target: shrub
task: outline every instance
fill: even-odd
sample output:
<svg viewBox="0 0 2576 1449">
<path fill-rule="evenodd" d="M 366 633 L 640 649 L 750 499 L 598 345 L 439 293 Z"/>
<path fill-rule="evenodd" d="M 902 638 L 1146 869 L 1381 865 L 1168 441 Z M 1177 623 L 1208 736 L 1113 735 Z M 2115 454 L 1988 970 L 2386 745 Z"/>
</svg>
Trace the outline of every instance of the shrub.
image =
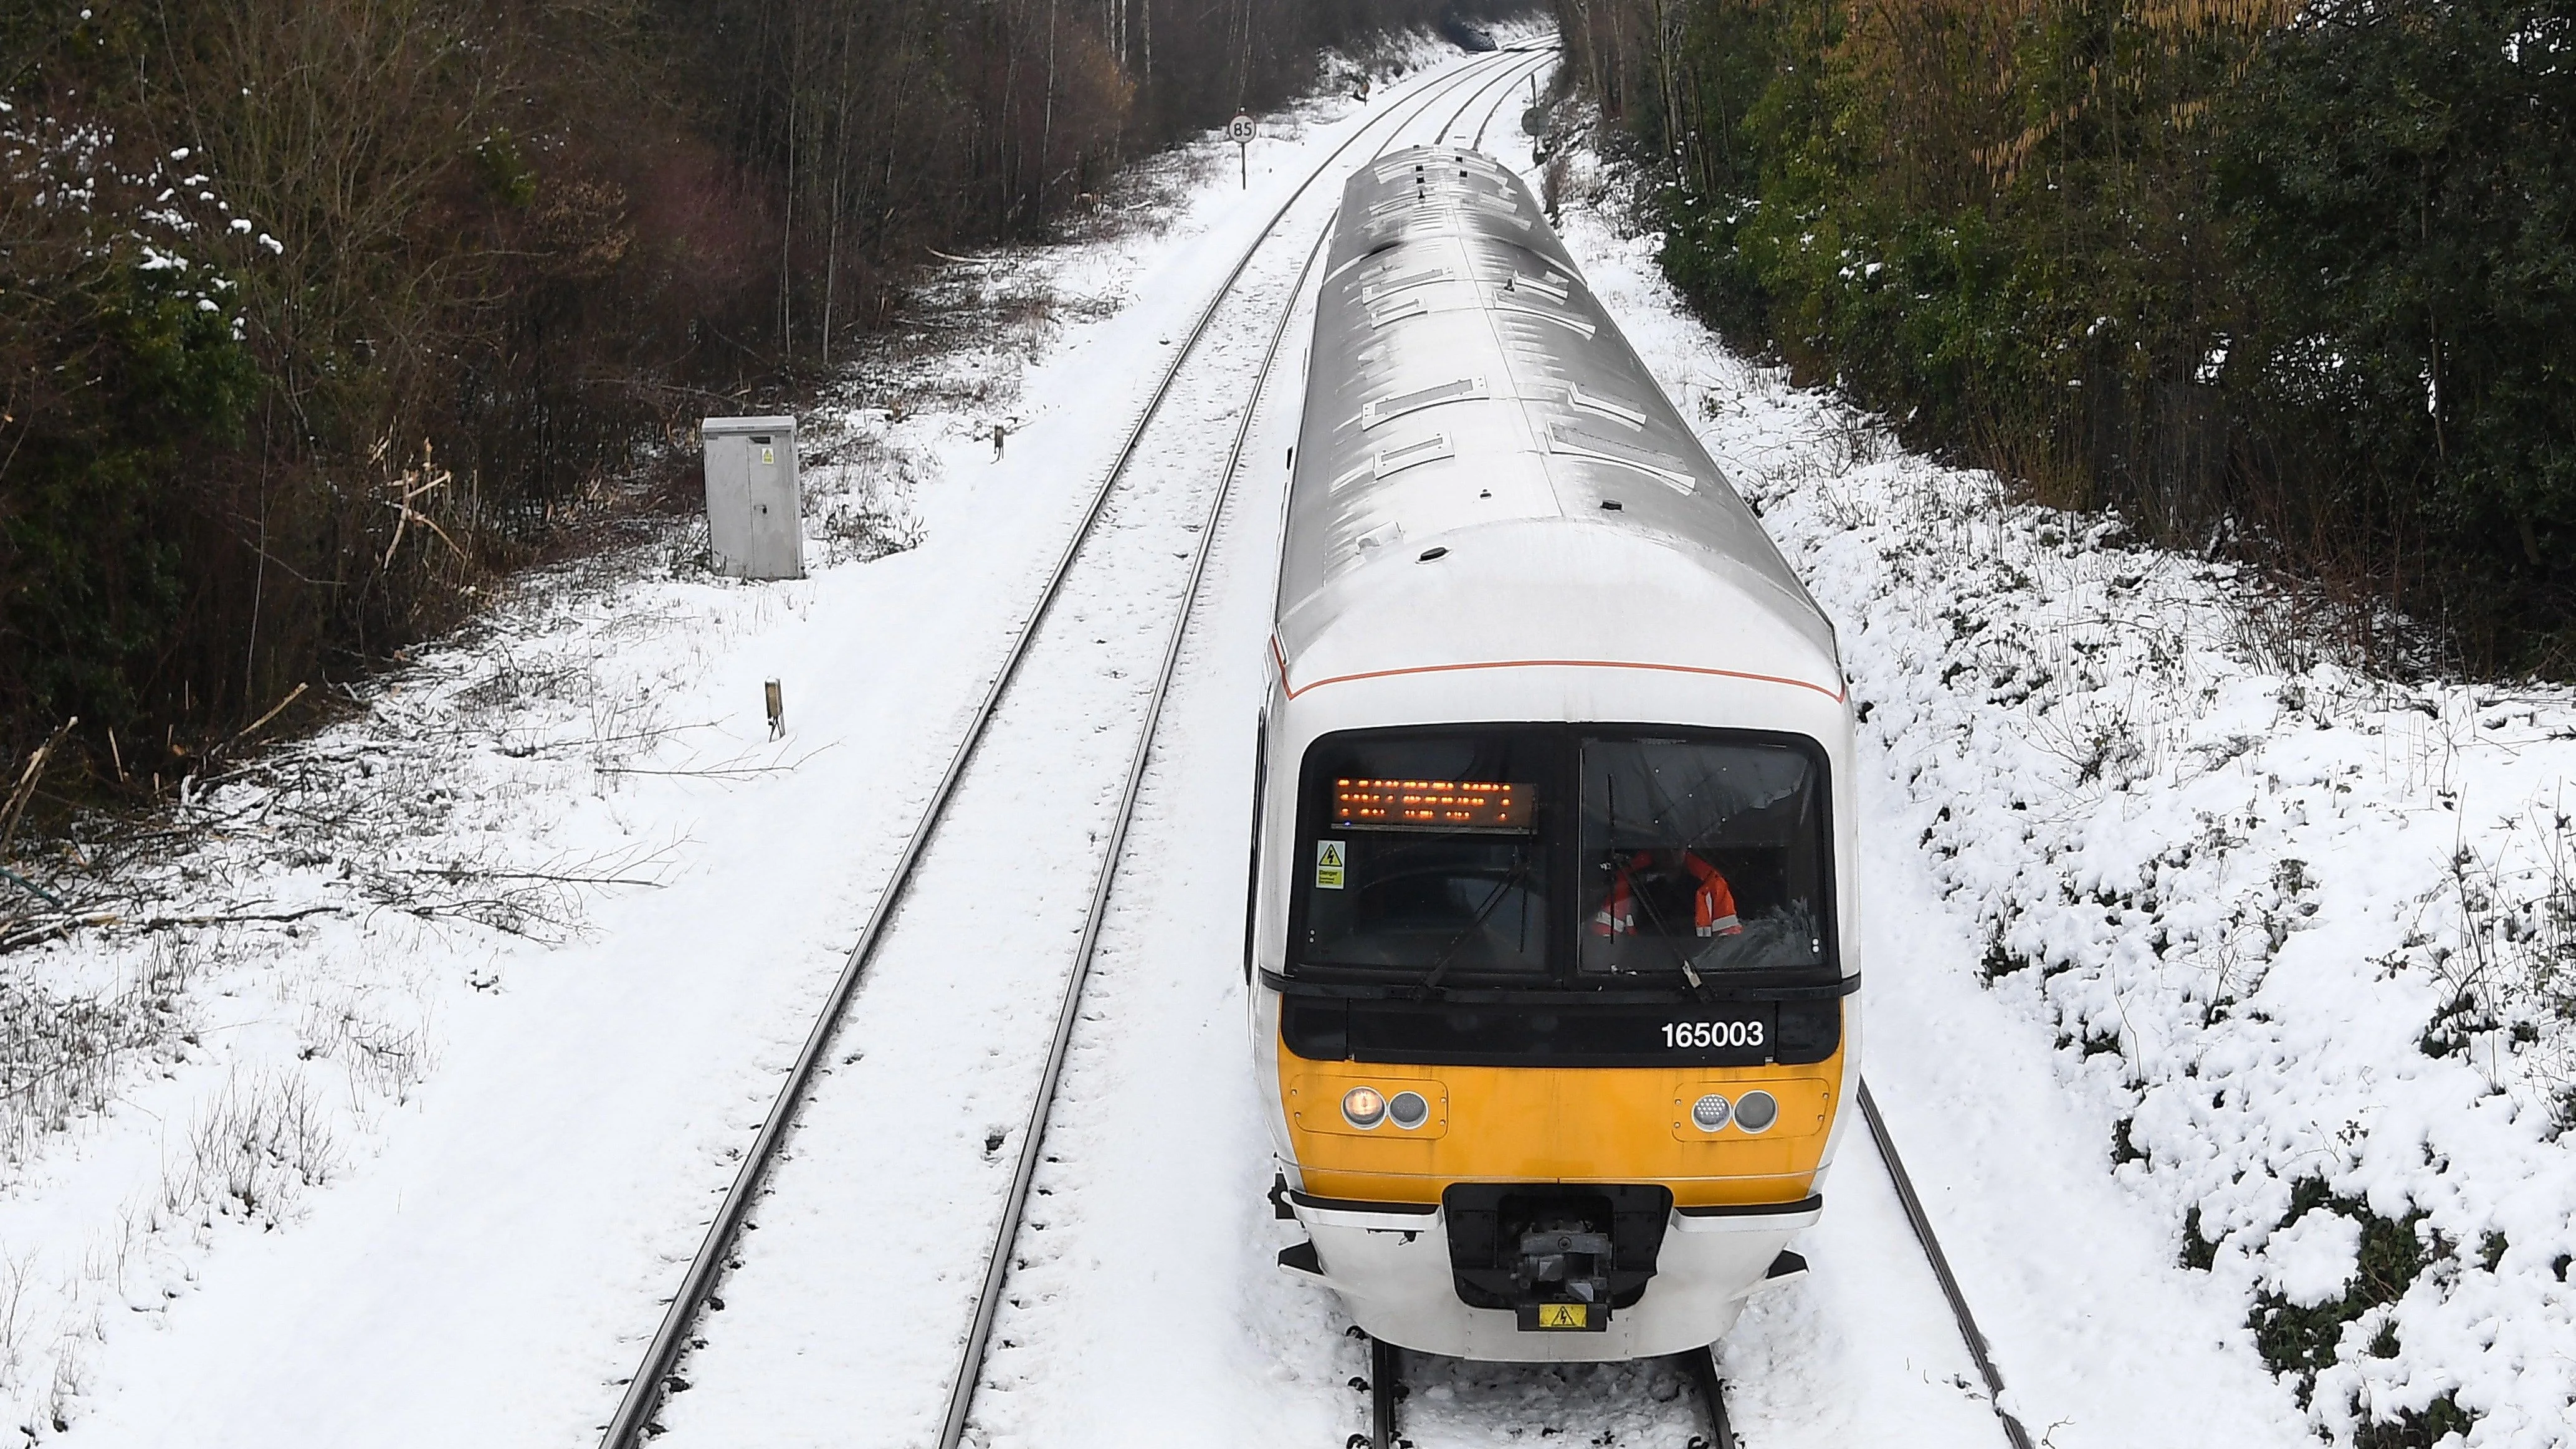
<svg viewBox="0 0 2576 1449">
<path fill-rule="evenodd" d="M 1948 0 L 1856 8 L 1830 0 L 1721 0 L 1690 6 L 1559 4 L 1576 73 L 1649 161 L 1668 272 L 1723 329 L 1895 418 L 1910 441 L 2021 479 L 2043 503 L 2120 509 L 2160 542 L 2238 551 L 2443 626 L 2469 665 L 2576 672 L 2576 354 L 2576 22 L 2542 0 L 2187 0 L 2141 7 L 2100 0 Z"/>
</svg>

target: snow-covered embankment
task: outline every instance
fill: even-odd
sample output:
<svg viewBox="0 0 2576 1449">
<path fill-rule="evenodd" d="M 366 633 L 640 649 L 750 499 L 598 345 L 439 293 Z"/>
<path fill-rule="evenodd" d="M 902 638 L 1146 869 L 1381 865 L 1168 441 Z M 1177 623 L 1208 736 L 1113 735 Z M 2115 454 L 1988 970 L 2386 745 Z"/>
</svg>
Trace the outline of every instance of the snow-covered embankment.
<svg viewBox="0 0 2576 1449">
<path fill-rule="evenodd" d="M 2434 1443 L 2455 1427 L 2477 1445 L 2566 1445 L 2576 1396 L 2575 1159 L 2561 1140 L 2576 999 L 2576 841 L 2563 784 L 2576 767 L 2576 696 L 2560 688 L 2395 683 L 2333 662 L 2318 617 L 2234 568 L 2135 544 L 2114 520 L 2015 504 L 1992 478 L 1904 454 L 1869 420 L 1726 352 L 1685 310 L 1654 268 L 1654 237 L 1622 234 L 1599 172 L 1579 167 L 1564 226 L 1595 285 L 1834 618 L 1865 727 L 1897 807 L 1873 823 L 1910 834 L 1950 913 L 1986 939 L 1985 984 L 2022 1019 L 2055 1034 L 2058 1075 L 2082 1109 L 2099 1115 L 2105 1168 L 2172 1227 L 2176 1255 L 2240 1300 L 2257 1346 L 2336 1443 Z M 1958 1090 L 1977 1091 L 1977 1042 L 1944 1045 Z M 1973 1180 L 1981 1167 L 1951 1160 L 1925 1175 Z M 2010 1184 L 1985 1184 L 1989 1207 L 2008 1203 Z M 1907 1029 L 1881 1013 L 1873 1038 Z"/>
</svg>

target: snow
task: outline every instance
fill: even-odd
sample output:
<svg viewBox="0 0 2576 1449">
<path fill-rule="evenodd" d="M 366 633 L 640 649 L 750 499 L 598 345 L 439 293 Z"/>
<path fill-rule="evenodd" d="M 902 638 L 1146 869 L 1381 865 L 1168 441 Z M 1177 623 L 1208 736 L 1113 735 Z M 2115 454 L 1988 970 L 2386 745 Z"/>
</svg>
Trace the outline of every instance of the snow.
<svg viewBox="0 0 2576 1449">
<path fill-rule="evenodd" d="M 2313 1208 L 2273 1235 L 2268 1243 L 2266 1284 L 2296 1307 L 2313 1307 L 2342 1297 L 2356 1270 L 2361 1237 L 2361 1224 L 2349 1217 L 2324 1208 Z"/>
<path fill-rule="evenodd" d="M 1250 195 L 1204 185 L 1158 227 L 1048 254 L 1035 278 L 1059 294 L 1124 304 L 1067 330 L 1025 368 L 1017 336 L 950 362 L 952 407 L 860 410 L 860 465 L 915 488 L 909 500 L 830 465 L 808 468 L 811 557 L 844 559 L 801 582 L 748 588 L 708 576 L 679 537 L 594 569 L 534 575 L 486 623 L 387 682 L 362 719 L 287 751 L 254 778 L 191 794 L 213 841 L 161 884 L 196 915 L 320 913 L 214 935 L 192 954 L 185 1008 L 208 1019 L 28 1164 L 0 1204 L 0 1246 L 27 1255 L 6 1385 L 39 1435 L 58 1417 L 97 1443 L 587 1442 L 618 1391 L 705 1216 L 992 668 L 1169 345 L 1304 166 L 1389 102 L 1327 101 L 1273 121 Z M 263 1181 L 193 1186 L 227 1158 L 200 1150 L 193 1126 L 243 1094 L 321 1117 L 314 1141 L 249 1152 Z M 150 938 L 110 936 L 47 952 L 29 968 L 59 992 L 142 974 Z M 892 510 L 922 546 L 868 562 L 831 533 L 834 519 Z M 1059 620 L 1120 644 L 1155 633 L 1149 613 L 1110 595 Z M 1090 742 L 1096 698 L 1076 692 L 1021 726 L 1056 744 Z M 1024 816 L 1079 831 L 1044 776 L 1010 783 Z M 1026 405 L 1005 460 L 992 461 L 982 409 L 1017 390 Z M 785 684 L 789 738 L 767 741 L 760 683 Z M 985 891 L 1030 885 L 1025 843 Z M 1012 984 L 942 963 L 949 985 Z M 508 883 L 544 875 L 593 882 L 520 891 Z M 1213 423 L 1214 393 L 1182 414 L 1189 427 Z M 1124 547 L 1159 551 L 1168 539 L 1139 531 Z"/>
<path fill-rule="evenodd" d="M 2018 505 L 1989 477 L 1902 454 L 1875 421 L 1730 354 L 1689 321 L 1651 265 L 1655 240 L 1604 225 L 1609 206 L 1568 206 L 1566 233 L 1588 274 L 1837 623 L 1875 768 L 1866 863 L 1884 956 L 1869 968 L 1871 1079 L 1909 1152 L 1943 1231 L 2033 1430 L 2066 1419 L 2053 1442 L 2147 1442 L 2138 1425 L 2203 1421 L 2232 1442 L 2287 1441 L 2295 1415 L 2342 1443 L 2366 1412 L 2419 1411 L 2442 1391 L 2479 1416 L 2472 1445 L 2566 1444 L 2576 1393 L 2575 1293 L 2562 1278 L 2576 1178 L 2550 1112 L 2569 1079 L 2565 984 L 2552 965 L 2570 900 L 2561 785 L 2576 757 L 2576 699 L 2557 687 L 2401 683 L 2335 660 L 2336 611 L 2221 565 L 2130 544 L 2115 520 Z M 2428 1265 L 2395 1302 L 2344 1327 L 2307 1413 L 2245 1374 L 2257 1293 L 2331 1294 L 2329 1245 L 2358 1240 L 2364 1210 L 2412 1232 Z M 2342 1220 L 2280 1230 L 2300 1180 L 2320 1181 Z M 2175 1268 L 2191 1220 L 2217 1245 L 2209 1273 Z M 2195 1393 L 2177 1402 L 2123 1359 L 2149 1364 Z M 2123 1123 L 2135 1160 L 2107 1164 Z M 1577 167 L 1577 194 L 1605 186 Z"/>
<path fill-rule="evenodd" d="M 1183 158 L 1199 177 L 1151 227 L 997 263 L 1090 310 L 1042 337 L 1008 333 L 939 364 L 924 406 L 844 408 L 845 452 L 807 466 L 810 579 L 749 587 L 709 576 L 685 532 L 517 582 L 487 618 L 353 701 L 357 717 L 190 796 L 204 839 L 131 915 L 271 918 L 198 928 L 104 930 L 7 958 L 49 1000 L 99 996 L 139 1035 L 45 1125 L 6 1119 L 22 1154 L 0 1179 L 0 1387 L 30 1434 L 108 1445 L 591 1444 L 988 678 L 1173 342 L 1257 227 L 1330 146 L 1437 78 L 1416 77 L 1361 106 L 1329 99 L 1265 121 L 1247 196 L 1220 137 Z M 2576 1064 L 2548 975 L 2576 917 L 2561 785 L 2576 754 L 2576 700 L 2562 689 L 2391 682 L 2319 648 L 2336 617 L 2228 568 L 2128 543 L 2113 521 L 2017 505 L 1988 478 L 1903 454 L 1874 422 L 1723 349 L 1671 294 L 1593 162 L 1571 158 L 1561 228 L 1591 283 L 1835 619 L 1862 715 L 1868 1074 L 2026 1424 L 2050 1446 L 2299 1445 L 2453 1394 L 2476 1446 L 2566 1445 L 2576 1389 L 2576 1172 L 2551 1123 Z M 1307 198 L 1221 320 L 1058 610 L 903 914 L 915 929 L 877 965 L 667 1418 L 677 1443 L 911 1442 L 935 1414 L 1095 855 L 1233 413 L 1327 201 Z M 1242 1037 L 1241 854 L 1294 388 L 1282 374 L 1257 416 L 1120 872 L 973 1422 L 982 1444 L 1336 1443 L 1363 1418 L 1365 1352 L 1330 1299 L 1278 1273 L 1259 1098 Z M 1748 1445 L 1995 1444 L 1998 1427 L 1878 1161 L 1855 1133 L 1829 1183 L 1806 1278 L 1758 1299 L 1720 1353 Z M 1694 1432 L 1679 1376 L 1662 1365 L 1542 1368 L 1422 1363 L 1404 1428 L 1423 1448 L 1567 1434 L 1679 1446 Z M 2344 1327 L 2306 1405 L 2260 1362 L 2250 1321 L 2263 1294 L 2314 1308 L 2355 1284 L 2367 1212 L 2412 1234 L 2427 1265 L 2403 1292 Z M 1487 149 L 1539 176 L 1502 91 Z M 769 739 L 760 684 L 785 685 L 788 736 Z"/>
</svg>

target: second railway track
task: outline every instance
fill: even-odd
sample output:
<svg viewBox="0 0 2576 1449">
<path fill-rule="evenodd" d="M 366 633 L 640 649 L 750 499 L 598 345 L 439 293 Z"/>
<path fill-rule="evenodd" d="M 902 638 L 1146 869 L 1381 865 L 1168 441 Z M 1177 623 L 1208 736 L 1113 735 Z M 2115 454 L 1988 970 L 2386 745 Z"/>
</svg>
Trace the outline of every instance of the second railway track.
<svg viewBox="0 0 2576 1449">
<path fill-rule="evenodd" d="M 1267 363 L 1247 386 L 1216 362 L 1268 343 L 1285 314 L 1254 300 L 1309 252 L 1279 235 L 1353 147 L 1432 139 L 1541 61 L 1510 51 L 1420 81 L 1334 149 L 1278 211 L 1180 340 L 1012 645 L 606 1428 L 606 1449 L 676 1430 L 687 1443 L 807 1442 L 826 1424 L 835 1443 L 955 1442 L 965 1398 L 932 1387 L 971 1382 L 994 1302 L 973 1244 L 1013 1223 L 1078 992 L 1079 973 L 1118 867 L 1123 826 L 1231 466 L 1213 455 L 1229 424 L 1248 424 Z M 1413 136 L 1425 118 L 1444 115 L 1443 131 Z"/>
<path fill-rule="evenodd" d="M 1244 1183 L 1215 1163 L 1183 1167 L 1166 1141 L 1160 1170 L 1138 1170 L 1158 1149 L 1133 1145 L 1135 1138 L 1210 1142 L 1209 1156 L 1253 1163 L 1253 1144 L 1224 1142 L 1206 1131 L 1225 1108 L 1182 1110 L 1136 1084 L 1140 1076 L 1205 1085 L 1233 1067 L 1220 1049 L 1212 1062 L 1176 1048 L 1173 1029 L 1191 1014 L 1149 997 L 1176 992 L 1206 996 L 1207 964 L 1225 951 L 1202 921 L 1195 933 L 1173 915 L 1191 916 L 1232 866 L 1160 882 L 1123 906 L 1114 929 L 1099 915 L 1090 922 L 1109 961 L 1094 1020 L 1083 1032 L 1093 1047 L 1067 1091 L 1080 1106 L 1053 1139 L 1028 1138 L 1016 1187 L 1058 1194 L 1035 1209 L 1024 1246 L 1013 1252 L 1020 1195 L 994 1248 L 978 1321 L 953 1386 L 942 1446 L 958 1442 L 981 1384 L 993 1411 L 975 1416 L 989 1443 L 1132 1442 L 1141 1425 L 1186 1432 L 1164 1393 L 1188 1395 L 1186 1369 L 1161 1374 L 1135 1365 L 1177 1361 L 1207 1365 L 1198 1344 L 1225 1338 L 1224 1308 L 1278 1321 L 1315 1339 L 1311 1316 L 1236 1297 L 1207 1262 L 1163 1251 L 1176 1235 L 1201 1236 L 1200 1223 L 1239 1233 L 1219 1257 L 1241 1258 L 1239 1223 L 1201 1187 L 1250 1199 Z M 1213 664 L 1193 677 L 1200 702 L 1175 705 L 1180 741 L 1166 758 L 1159 750 L 1140 856 L 1153 861 L 1204 853 L 1210 841 L 1229 843 L 1226 804 L 1210 808 L 1192 795 L 1209 794 L 1230 804 L 1242 791 L 1208 764 L 1245 691 Z M 1855 1165 L 1844 1180 L 1859 1200 L 1891 1196 L 1909 1236 L 1900 1254 L 1920 1250 L 1986 1390 L 1983 1397 L 2006 1444 L 2027 1447 L 2030 1438 L 2005 1404 L 2001 1380 L 1873 1101 L 1862 1108 L 1887 1180 Z M 1703 1352 L 1660 1365 L 1601 1366 L 1645 1393 L 1634 1397 L 1657 1426 L 1638 1442 L 1736 1445 L 1711 1356 Z M 1207 1442 L 1339 1443 L 1343 1428 L 1265 1419 L 1252 1434 L 1194 1433 Z M 1471 97 L 1442 135 L 1450 143 L 1477 144 L 1511 95 Z M 1433 1368 L 1432 1398 L 1443 1398 L 1496 1366 L 1448 1362 Z M 1630 1442 L 1622 1430 L 1576 1417 L 1543 1427 L 1603 1443 Z M 1300 1395 L 1308 1408 L 1339 1406 L 1346 1400 L 1338 1377 Z M 1337 1355 L 1372 1376 L 1390 1361 L 1371 1345 Z M 1230 548 L 1258 557 L 1269 540 L 1238 523 Z M 1116 839 L 1122 845 L 1146 758 L 1141 745 Z M 1938 1326 L 1926 1320 L 1918 1328 L 1935 1361 L 1944 1356 Z M 1523 1396 L 1548 1380 L 1544 1370 L 1522 1370 Z M 997 1324 L 999 1341 L 988 1363 L 982 1330 Z M 1031 1173 L 1039 1146 L 1048 1146 L 1043 1173 Z M 1089 1399 L 1093 1413 L 1068 1412 L 1067 1403 Z M 1931 1392 L 1969 1389 L 1959 1377 Z M 1094 937 L 1086 937 L 1081 958 L 1087 971 Z"/>
</svg>

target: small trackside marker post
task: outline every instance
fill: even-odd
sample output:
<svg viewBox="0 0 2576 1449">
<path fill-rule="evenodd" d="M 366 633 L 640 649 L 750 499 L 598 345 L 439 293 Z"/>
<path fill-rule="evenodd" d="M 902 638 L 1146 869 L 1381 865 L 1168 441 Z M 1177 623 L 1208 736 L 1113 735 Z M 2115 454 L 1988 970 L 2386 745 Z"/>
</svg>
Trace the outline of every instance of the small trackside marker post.
<svg viewBox="0 0 2576 1449">
<path fill-rule="evenodd" d="M 781 680 L 769 679 L 764 682 L 764 694 L 767 720 L 772 741 L 783 737 L 784 731 L 783 694 Z"/>
<path fill-rule="evenodd" d="M 1256 123 L 1246 114 L 1237 114 L 1228 124 L 1228 137 L 1238 145 L 1240 163 L 1242 170 L 1242 189 L 1248 190 L 1248 145 L 1257 133 Z"/>
</svg>

